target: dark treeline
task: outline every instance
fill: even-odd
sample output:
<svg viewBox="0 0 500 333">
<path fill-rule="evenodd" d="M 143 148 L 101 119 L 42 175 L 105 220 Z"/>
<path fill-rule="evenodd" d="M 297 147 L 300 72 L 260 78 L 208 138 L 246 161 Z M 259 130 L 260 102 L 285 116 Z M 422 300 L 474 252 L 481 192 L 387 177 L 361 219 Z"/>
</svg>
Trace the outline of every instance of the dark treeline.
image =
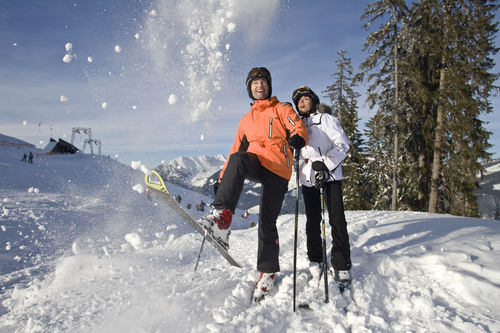
<svg viewBox="0 0 500 333">
<path fill-rule="evenodd" d="M 424 0 L 420 1 L 380 0 L 371 2 L 365 9 L 362 19 L 367 35 L 364 49 L 368 54 L 355 74 L 345 51 L 339 51 L 332 83 L 324 92 L 351 141 L 351 150 L 343 166 L 345 177 L 343 184 L 346 209 L 408 210 L 433 212 L 476 217 L 478 213 L 476 193 L 479 186 L 477 178 L 481 171 L 481 162 L 490 159 L 489 133 L 479 116 L 492 112 L 490 97 L 499 88 L 493 85 L 499 74 L 491 72 L 494 66 L 493 56 L 498 52 L 493 40 L 498 30 L 494 14 L 498 7 L 496 1 L 462 0 Z M 360 95 L 354 91 L 362 81 L 367 85 L 368 102 L 374 113 L 367 123 L 364 137 L 359 130 L 357 105 Z"/>
</svg>

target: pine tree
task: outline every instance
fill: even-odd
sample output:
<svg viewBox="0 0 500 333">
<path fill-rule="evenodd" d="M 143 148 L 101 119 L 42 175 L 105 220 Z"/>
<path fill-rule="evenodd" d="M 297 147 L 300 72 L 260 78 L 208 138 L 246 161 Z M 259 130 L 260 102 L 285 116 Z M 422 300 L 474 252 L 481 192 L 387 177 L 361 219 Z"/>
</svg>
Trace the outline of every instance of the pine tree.
<svg viewBox="0 0 500 333">
<path fill-rule="evenodd" d="M 393 150 L 392 165 L 392 183 L 391 210 L 397 210 L 398 188 L 398 167 L 400 159 L 399 126 L 400 111 L 399 106 L 399 76 L 398 65 L 399 35 L 398 31 L 407 10 L 404 0 L 379 0 L 372 3 L 368 4 L 362 17 L 367 22 L 363 25 L 365 29 L 375 22 L 380 21 L 386 16 L 390 18 L 380 26 L 380 30 L 372 33 L 367 37 L 364 49 L 372 51 L 369 57 L 361 64 L 360 68 L 364 71 L 362 77 L 369 72 L 368 81 L 375 81 L 368 87 L 368 94 L 373 106 L 382 102 L 379 100 L 380 96 L 378 92 L 380 88 L 393 90 L 392 106 L 386 104 L 384 113 L 389 112 L 392 116 L 394 125 L 390 134 L 393 142 L 391 146 Z M 383 95 L 387 96 L 390 94 L 387 90 Z"/>
<path fill-rule="evenodd" d="M 490 56 L 496 54 L 498 50 L 493 44 L 493 39 L 497 31 L 497 23 L 493 24 L 494 12 L 499 7 L 492 1 L 478 1 L 424 0 L 419 3 L 427 8 L 435 24 L 433 31 L 441 37 L 439 47 L 431 50 L 440 57 L 439 67 L 434 69 L 439 73 L 439 85 L 435 94 L 437 107 L 435 118 L 431 190 L 429 196 L 429 212 L 447 212 L 459 215 L 478 216 L 477 202 L 475 192 L 478 188 L 476 175 L 481 169 L 480 160 L 490 158 L 487 149 L 491 146 L 488 142 L 490 133 L 484 129 L 480 115 L 491 111 L 489 98 L 494 87 L 493 83 L 498 76 L 489 72 L 494 64 Z"/>
<path fill-rule="evenodd" d="M 333 113 L 339 120 L 349 139 L 350 147 L 347 158 L 344 160 L 342 168 L 343 172 L 343 187 L 344 203 L 347 209 L 351 210 L 368 209 L 369 207 L 365 185 L 363 168 L 364 164 L 364 159 L 362 155 L 363 149 L 363 142 L 362 135 L 358 128 L 358 125 L 360 120 L 357 109 L 357 100 L 360 94 L 355 92 L 356 84 L 351 63 L 351 59 L 345 57 L 345 52 L 342 50 L 336 53 L 340 56 L 336 61 L 337 67 L 337 72 L 332 75 L 335 81 L 323 91 L 330 100 L 333 109 Z"/>
<path fill-rule="evenodd" d="M 478 212 L 475 192 L 478 187 L 476 176 L 481 170 L 480 160 L 489 159 L 489 134 L 479 116 L 491 111 L 490 98 L 497 75 L 490 72 L 495 64 L 491 58 L 498 50 L 493 43 L 497 28 L 493 13 L 500 7 L 493 1 L 467 0 L 422 0 L 412 3 L 412 8 L 399 17 L 401 23 L 397 37 L 398 85 L 391 77 L 391 71 L 395 71 L 396 61 L 391 63 L 389 55 L 394 48 L 394 40 L 387 37 L 391 26 L 390 21 L 379 31 L 368 36 L 366 44 L 373 52 L 361 66 L 366 72 L 379 68 L 379 72 L 372 73 L 368 77 L 372 84 L 369 90 L 369 99 L 378 111 L 369 123 L 367 135 L 372 135 L 368 141 L 368 147 L 370 172 L 389 172 L 386 165 L 375 166 L 376 154 L 380 154 L 388 160 L 388 149 L 394 150 L 394 142 L 399 146 L 398 162 L 398 209 L 424 210 L 470 216 L 477 216 Z M 377 208 L 387 204 L 387 184 L 387 177 L 372 175 L 370 184 Z M 389 16 L 388 11 L 376 17 L 373 9 L 397 3 L 389 1 L 379 1 L 369 5 L 369 22 Z M 397 108 L 391 101 L 398 101 Z M 384 184 L 372 184 L 379 180 Z M 398 117 L 393 117 L 396 109 Z"/>
</svg>

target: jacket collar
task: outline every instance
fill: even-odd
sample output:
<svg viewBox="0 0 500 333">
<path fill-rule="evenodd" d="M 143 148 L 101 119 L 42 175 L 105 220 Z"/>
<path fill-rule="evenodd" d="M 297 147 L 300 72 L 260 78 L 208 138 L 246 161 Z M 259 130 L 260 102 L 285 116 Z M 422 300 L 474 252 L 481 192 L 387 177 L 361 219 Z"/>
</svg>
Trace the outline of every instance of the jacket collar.
<svg viewBox="0 0 500 333">
<path fill-rule="evenodd" d="M 279 102 L 276 96 L 272 96 L 274 97 L 268 98 L 270 99 L 256 100 L 250 104 L 252 110 L 256 110 L 260 111 L 265 109 L 269 107 L 271 107 L 275 105 Z"/>
</svg>

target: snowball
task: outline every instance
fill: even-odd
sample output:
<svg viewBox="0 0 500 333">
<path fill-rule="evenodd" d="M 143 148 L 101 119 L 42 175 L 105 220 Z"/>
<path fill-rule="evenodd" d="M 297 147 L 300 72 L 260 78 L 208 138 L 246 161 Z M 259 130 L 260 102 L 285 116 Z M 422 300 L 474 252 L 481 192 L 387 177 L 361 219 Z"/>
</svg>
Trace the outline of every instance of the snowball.
<svg viewBox="0 0 500 333">
<path fill-rule="evenodd" d="M 178 97 L 176 95 L 172 94 L 171 94 L 168 99 L 168 103 L 171 105 L 173 105 L 177 103 L 178 99 Z"/>
<path fill-rule="evenodd" d="M 70 63 L 72 61 L 73 57 L 71 54 L 67 54 L 63 57 L 62 61 L 66 63 Z"/>
<path fill-rule="evenodd" d="M 200 136 L 200 140 L 203 141 L 204 141 L 204 136 L 202 133 Z"/>
<path fill-rule="evenodd" d="M 107 103 L 105 102 L 104 101 L 101 105 L 102 108 L 105 109 L 107 108 Z"/>
<path fill-rule="evenodd" d="M 89 56 L 88 55 L 87 61 L 90 63 L 94 62 L 93 61 L 93 57 Z"/>
<path fill-rule="evenodd" d="M 1 225 L 0 228 L 4 233 L 7 229 L 4 225 Z"/>
<path fill-rule="evenodd" d="M 149 12 L 149 16 L 156 17 L 157 16 L 157 12 L 155 10 L 152 10 Z"/>
<path fill-rule="evenodd" d="M 151 172 L 145 165 L 141 165 L 141 167 L 140 167 L 142 172 L 145 174 L 146 174 L 150 175 L 151 173 Z"/>
<path fill-rule="evenodd" d="M 131 166 L 133 169 L 137 169 L 141 167 L 142 164 L 141 161 L 131 161 Z"/>
<path fill-rule="evenodd" d="M 230 31 L 231 33 L 235 31 L 236 25 L 235 23 L 231 22 L 229 23 L 228 23 L 226 27 L 229 33 Z"/>
<path fill-rule="evenodd" d="M 143 185 L 141 184 L 136 184 L 132 189 L 137 192 L 142 194 L 143 192 L 144 194 L 144 190 L 145 190 Z"/>
<path fill-rule="evenodd" d="M 60 102 L 67 102 L 69 100 L 68 97 L 67 97 L 63 95 L 61 95 L 60 98 Z"/>
<path fill-rule="evenodd" d="M 132 107 L 133 110 L 136 110 L 137 108 L 136 104 L 135 106 L 134 104 Z"/>
<path fill-rule="evenodd" d="M 141 237 L 136 233 L 130 233 L 126 235 L 125 234 L 125 239 L 133 248 L 137 250 L 143 247 L 144 247 L 144 243 Z"/>
<path fill-rule="evenodd" d="M 22 122 L 25 127 L 28 123 L 29 122 L 25 120 Z"/>
<path fill-rule="evenodd" d="M 74 241 L 72 245 L 72 251 L 74 255 L 75 253 L 75 255 L 80 253 L 80 247 L 78 243 L 76 242 L 78 241 Z"/>
<path fill-rule="evenodd" d="M 72 45 L 73 47 L 72 43 L 69 42 L 65 44 L 65 49 L 68 53 L 69 52 L 72 50 Z"/>
<path fill-rule="evenodd" d="M 137 39 L 141 38 L 140 37 L 139 33 L 137 33 L 133 36 Z"/>
<path fill-rule="evenodd" d="M 228 52 L 230 48 L 230 44 L 228 42 L 225 46 L 225 48 Z"/>
<path fill-rule="evenodd" d="M 116 53 L 120 53 L 121 51 L 121 47 L 118 45 L 117 44 L 114 48 L 114 50 Z"/>
</svg>

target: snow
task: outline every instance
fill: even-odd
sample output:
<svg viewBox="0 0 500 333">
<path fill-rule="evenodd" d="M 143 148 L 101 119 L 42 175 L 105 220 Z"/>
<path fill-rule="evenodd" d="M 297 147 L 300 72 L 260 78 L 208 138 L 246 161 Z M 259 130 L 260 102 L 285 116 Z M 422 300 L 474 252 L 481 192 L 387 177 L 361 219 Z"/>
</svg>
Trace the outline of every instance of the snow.
<svg viewBox="0 0 500 333">
<path fill-rule="evenodd" d="M 170 105 L 175 105 L 177 103 L 178 99 L 178 98 L 175 94 L 171 94 L 168 99 L 169 106 Z"/>
<path fill-rule="evenodd" d="M 70 63 L 72 61 L 73 57 L 71 54 L 65 54 L 63 58 L 62 57 L 62 61 L 66 63 Z"/>
<path fill-rule="evenodd" d="M 314 311 L 292 310 L 294 214 L 286 214 L 279 217 L 281 272 L 277 275 L 275 292 L 259 305 L 251 304 L 250 297 L 256 276 L 257 229 L 249 226 L 258 219 L 251 213 L 248 219 L 239 218 L 242 212 L 237 211 L 230 239 L 230 252 L 244 268 L 231 267 L 209 244 L 205 245 L 197 272 L 194 268 L 202 237 L 153 195 L 151 201 L 137 189 L 143 182 L 142 162 L 135 169 L 107 157 L 82 154 L 35 157 L 33 165 L 19 161 L 24 148 L 0 145 L 0 332 L 350 332 L 500 332 L 500 270 L 498 263 L 500 248 L 500 226 L 499 221 L 414 212 L 346 211 L 352 249 L 353 301 L 339 293 L 330 281 L 330 303 L 323 303 L 323 283 L 318 287 L 309 280 L 305 248 L 304 215 L 299 213 L 297 303 L 307 302 Z M 172 195 L 181 194 L 184 207 L 187 203 L 210 202 L 209 198 L 168 183 Z M 203 213 L 192 208 L 190 212 L 197 218 Z"/>
</svg>

